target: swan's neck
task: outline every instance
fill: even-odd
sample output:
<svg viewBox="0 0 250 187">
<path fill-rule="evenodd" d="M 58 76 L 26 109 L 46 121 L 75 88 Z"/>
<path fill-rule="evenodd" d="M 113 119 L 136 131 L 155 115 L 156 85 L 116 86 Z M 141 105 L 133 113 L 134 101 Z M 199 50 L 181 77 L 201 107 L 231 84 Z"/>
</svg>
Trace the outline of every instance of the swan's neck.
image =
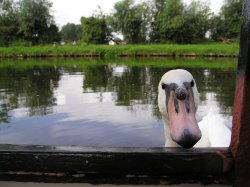
<svg viewBox="0 0 250 187">
<path fill-rule="evenodd" d="M 164 116 L 162 116 L 163 122 L 164 122 L 164 126 L 165 142 L 165 147 L 180 147 L 177 143 L 173 141 L 170 135 L 170 132 L 169 121 L 168 117 Z"/>
</svg>

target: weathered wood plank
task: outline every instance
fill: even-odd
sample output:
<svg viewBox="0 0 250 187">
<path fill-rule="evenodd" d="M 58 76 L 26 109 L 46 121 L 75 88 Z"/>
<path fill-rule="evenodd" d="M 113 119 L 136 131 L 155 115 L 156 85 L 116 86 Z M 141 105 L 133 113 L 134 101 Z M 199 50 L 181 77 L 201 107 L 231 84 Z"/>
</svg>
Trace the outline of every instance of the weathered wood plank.
<svg viewBox="0 0 250 187">
<path fill-rule="evenodd" d="M 250 0 L 243 0 L 243 19 L 241 28 L 240 51 L 238 61 L 238 68 L 236 84 L 235 96 L 234 109 L 233 120 L 232 139 L 231 143 L 230 148 L 234 157 L 235 163 L 235 175 L 234 186 L 237 187 L 246 186 L 250 186 L 249 169 L 250 171 L 250 141 L 249 137 L 250 133 L 250 75 Z"/>
<path fill-rule="evenodd" d="M 41 146 L 1 145 L 0 145 L 0 180 L 8 180 L 12 179 L 25 181 L 25 179 L 39 181 L 61 181 L 100 183 L 139 183 L 148 183 L 159 184 L 165 181 L 165 183 L 178 183 L 192 181 L 197 181 L 205 183 L 228 183 L 232 161 L 231 155 L 226 148 L 210 149 L 191 149 L 187 150 L 174 148 L 104 148 L 87 147 Z"/>
</svg>

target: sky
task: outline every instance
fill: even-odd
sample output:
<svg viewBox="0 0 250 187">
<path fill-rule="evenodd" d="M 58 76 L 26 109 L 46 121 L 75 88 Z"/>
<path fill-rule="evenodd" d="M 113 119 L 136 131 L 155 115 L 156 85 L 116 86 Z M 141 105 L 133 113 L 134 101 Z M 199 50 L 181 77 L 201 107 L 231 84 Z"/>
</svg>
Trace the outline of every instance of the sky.
<svg viewBox="0 0 250 187">
<path fill-rule="evenodd" d="M 63 0 L 65 1 L 59 0 L 50 0 L 53 4 L 53 10 L 56 23 L 60 28 L 64 25 L 68 23 L 71 23 L 80 24 L 80 19 L 82 16 L 87 17 L 92 15 L 94 11 L 98 9 L 98 6 L 100 6 L 104 13 L 104 14 L 108 14 L 112 12 L 113 6 L 116 2 L 121 1 L 119 0 L 89 0 L 91 1 L 83 0 Z M 218 13 L 223 2 L 223 0 L 210 0 L 210 7 L 213 12 Z M 190 0 L 184 0 L 184 2 L 190 2 Z M 208 1 L 204 0 L 202 1 L 206 2 Z"/>
</svg>

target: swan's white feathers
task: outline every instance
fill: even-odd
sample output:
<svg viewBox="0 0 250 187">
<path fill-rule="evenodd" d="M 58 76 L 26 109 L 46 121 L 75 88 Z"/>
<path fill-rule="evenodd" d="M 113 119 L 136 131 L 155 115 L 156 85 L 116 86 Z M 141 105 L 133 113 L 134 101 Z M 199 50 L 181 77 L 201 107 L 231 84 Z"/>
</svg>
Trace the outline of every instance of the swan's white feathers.
<svg viewBox="0 0 250 187">
<path fill-rule="evenodd" d="M 160 82 L 167 84 L 176 83 L 177 85 L 181 85 L 182 83 L 186 81 L 187 82 L 191 82 L 193 80 L 193 76 L 186 70 L 182 69 L 174 69 L 176 70 L 171 70 L 164 74 L 161 79 L 162 81 Z"/>
<path fill-rule="evenodd" d="M 197 147 L 228 147 L 230 143 L 231 139 L 231 128 L 232 122 L 230 117 L 228 118 L 222 116 L 222 115 L 215 113 L 215 112 L 211 106 L 209 112 L 206 116 L 205 115 L 202 119 L 198 124 L 202 132 L 202 137 L 200 141 L 194 146 Z"/>
</svg>

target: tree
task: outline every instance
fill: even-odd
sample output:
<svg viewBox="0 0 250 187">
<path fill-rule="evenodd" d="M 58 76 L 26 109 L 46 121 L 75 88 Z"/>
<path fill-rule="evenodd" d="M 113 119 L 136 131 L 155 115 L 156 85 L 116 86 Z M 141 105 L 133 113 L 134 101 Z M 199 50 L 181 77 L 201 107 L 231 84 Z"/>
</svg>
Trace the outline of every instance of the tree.
<svg viewBox="0 0 250 187">
<path fill-rule="evenodd" d="M 15 7 L 15 3 L 11 0 L 1 0 L 0 3 L 0 46 L 6 46 L 8 45 L 18 37 L 18 24 L 16 11 Z"/>
<path fill-rule="evenodd" d="M 81 20 L 81 24 L 83 32 L 82 39 L 85 42 L 89 44 L 105 44 L 110 40 L 111 36 L 111 31 L 106 22 L 105 17 L 96 17 L 92 16 L 90 17 L 82 17 Z"/>
<path fill-rule="evenodd" d="M 62 27 L 61 32 L 62 39 L 66 41 L 77 41 L 81 39 L 82 32 L 82 28 L 81 25 L 77 25 L 73 23 L 68 23 Z"/>
<path fill-rule="evenodd" d="M 234 39 L 239 39 L 240 33 L 241 20 L 242 10 L 242 0 L 226 0 L 224 5 L 222 6 L 221 11 L 219 16 L 217 16 L 213 17 L 212 22 L 211 32 L 211 36 L 215 41 L 219 41 L 227 39 L 231 39 L 236 40 Z"/>
<path fill-rule="evenodd" d="M 156 42 L 163 42 L 186 43 L 196 43 L 202 41 L 205 37 L 205 35 L 209 28 L 209 21 L 210 11 L 207 5 L 203 5 L 197 1 L 192 1 L 189 6 L 185 6 L 182 0 L 155 0 L 155 7 L 153 13 L 153 20 L 151 25 L 152 27 L 151 31 L 150 36 L 151 41 Z"/>
<path fill-rule="evenodd" d="M 61 35 L 60 35 L 58 27 L 54 24 L 51 24 L 48 29 L 47 34 L 48 35 L 44 35 L 48 37 L 43 39 L 45 40 L 42 41 L 46 41 L 46 43 L 60 42 L 61 38 Z"/>
<path fill-rule="evenodd" d="M 210 28 L 211 36 L 210 36 L 213 40 L 218 42 L 219 41 L 223 41 L 225 38 L 226 28 L 224 19 L 219 15 L 216 15 L 211 18 L 211 26 Z"/>
<path fill-rule="evenodd" d="M 160 28 L 159 27 L 160 35 L 160 41 L 172 41 L 177 42 L 179 41 L 175 41 L 182 35 L 177 32 L 181 30 L 180 29 L 182 26 L 184 21 L 182 13 L 184 8 L 183 4 L 181 0 L 170 0 L 166 1 L 164 9 L 162 13 L 162 14 L 159 15 L 159 19 L 158 20 Z"/>
<path fill-rule="evenodd" d="M 114 6 L 115 11 L 112 16 L 113 17 L 112 24 L 113 27 L 116 32 L 121 32 L 123 35 L 125 40 L 129 43 L 141 43 L 146 41 L 146 39 L 148 32 L 148 8 L 146 3 L 139 4 L 135 5 L 133 0 L 122 0 L 124 1 L 117 2 Z"/>
<path fill-rule="evenodd" d="M 19 6 L 19 19 L 20 25 L 19 32 L 22 33 L 25 39 L 32 42 L 34 44 L 43 43 L 47 43 L 49 42 L 51 38 L 49 34 L 52 28 L 55 27 L 54 20 L 52 14 L 51 16 L 51 11 L 52 3 L 48 0 L 22 0 L 18 2 Z M 51 27 L 53 24 L 54 26 L 52 27 Z"/>
<path fill-rule="evenodd" d="M 222 15 L 222 17 L 225 21 L 226 32 L 225 35 L 226 37 L 231 39 L 236 38 L 238 38 L 240 33 L 241 20 L 242 10 L 242 0 L 227 0 L 226 3 L 227 1 L 226 5 L 223 6 L 221 11 Z"/>
<path fill-rule="evenodd" d="M 209 30 L 210 26 L 210 22 L 209 18 L 211 17 L 210 9 L 208 5 L 206 4 L 202 4 L 198 1 L 192 1 L 190 5 L 185 8 L 183 14 L 184 18 L 184 22 L 182 28 L 181 27 L 182 39 L 178 41 L 181 43 L 196 43 L 204 41 L 205 39 L 206 34 Z"/>
<path fill-rule="evenodd" d="M 162 13 L 164 9 L 166 0 L 154 0 L 152 5 L 151 6 L 151 13 L 150 28 L 149 37 L 151 42 L 159 42 L 160 38 L 160 26 L 158 20 L 161 13 L 162 15 Z"/>
</svg>

